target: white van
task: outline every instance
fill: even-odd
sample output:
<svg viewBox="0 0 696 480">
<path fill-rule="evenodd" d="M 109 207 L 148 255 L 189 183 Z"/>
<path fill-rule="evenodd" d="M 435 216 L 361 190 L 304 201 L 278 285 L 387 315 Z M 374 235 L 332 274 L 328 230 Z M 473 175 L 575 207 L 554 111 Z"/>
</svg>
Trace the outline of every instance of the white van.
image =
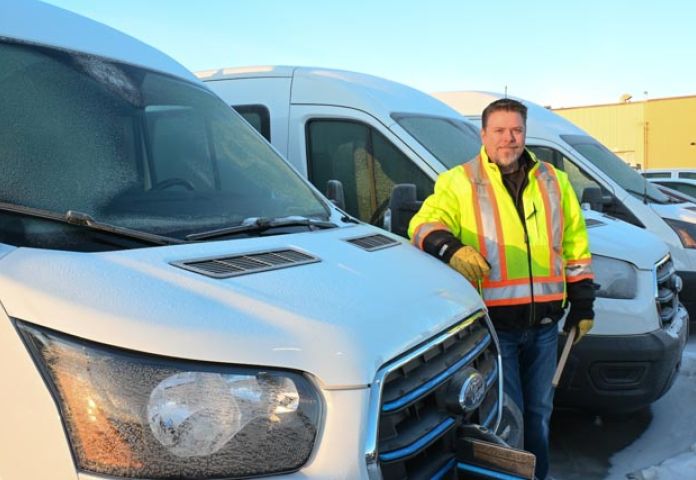
<svg viewBox="0 0 696 480">
<path fill-rule="evenodd" d="M 692 318 L 696 320 L 696 208 L 691 204 L 672 200 L 603 145 L 560 115 L 534 103 L 519 99 L 528 107 L 527 134 L 527 144 L 536 155 L 568 173 L 569 178 L 580 198 L 585 195 L 592 208 L 647 230 L 659 236 L 669 247 L 674 265 L 684 285 L 680 298 Z M 468 117 L 477 120 L 486 105 L 504 95 L 488 92 L 464 91 L 438 93 L 433 95 Z M 601 195 L 588 195 L 584 193 L 596 192 L 598 188 Z"/>
<path fill-rule="evenodd" d="M 180 65 L 158 51 L 112 29 L 46 4 L 28 0 L 0 3 L 0 329 L 0 476 L 1 480 L 152 478 L 230 479 L 274 475 L 289 479 L 379 479 L 453 476 L 471 466 L 455 455 L 463 427 L 485 434 L 476 424 L 496 430 L 502 411 L 499 357 L 495 337 L 477 293 L 457 274 L 393 235 L 355 221 L 334 207 L 276 153 L 247 123 Z"/>
<path fill-rule="evenodd" d="M 480 148 L 479 132 L 458 113 L 428 95 L 400 84 L 358 73 L 324 69 L 296 67 L 244 67 L 197 72 L 199 77 L 270 140 L 277 150 L 318 187 L 323 188 L 330 179 L 342 181 L 345 209 L 352 215 L 372 224 L 384 225 L 403 235 L 409 217 L 388 209 L 392 187 L 403 183 L 415 184 L 416 190 L 409 198 L 422 200 L 431 192 L 438 174 L 475 156 Z M 588 211 L 587 221 L 597 280 L 602 285 L 596 305 L 597 320 L 591 334 L 574 349 L 557 396 L 557 404 L 601 410 L 631 410 L 647 405 L 667 391 L 680 362 L 688 325 L 688 315 L 679 305 L 672 265 L 666 245 L 653 235 L 625 223 Z"/>
</svg>

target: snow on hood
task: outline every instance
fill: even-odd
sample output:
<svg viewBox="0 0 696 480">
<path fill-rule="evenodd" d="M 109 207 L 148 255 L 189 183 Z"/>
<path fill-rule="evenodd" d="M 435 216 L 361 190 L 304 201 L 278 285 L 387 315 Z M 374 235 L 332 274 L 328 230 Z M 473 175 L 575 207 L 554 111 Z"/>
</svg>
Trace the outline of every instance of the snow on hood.
<svg viewBox="0 0 696 480">
<path fill-rule="evenodd" d="M 307 233 L 99 253 L 82 253 L 19 248 L 0 259 L 0 298 L 8 315 L 90 340 L 142 352 L 205 361 L 290 368 L 312 373 L 327 386 L 363 386 L 371 382 L 380 365 L 483 307 L 473 288 L 456 272 L 401 240 L 398 245 L 369 253 L 343 240 L 378 231 L 366 225 Z M 212 257 L 291 247 L 320 258 L 321 262 L 219 280 L 178 268 L 170 263 Z"/>
</svg>

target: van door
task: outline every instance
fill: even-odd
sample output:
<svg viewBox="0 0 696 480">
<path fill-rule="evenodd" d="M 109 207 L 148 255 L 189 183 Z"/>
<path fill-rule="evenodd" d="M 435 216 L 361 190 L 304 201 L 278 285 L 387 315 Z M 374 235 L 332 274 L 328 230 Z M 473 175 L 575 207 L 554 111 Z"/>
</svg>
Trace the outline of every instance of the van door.
<svg viewBox="0 0 696 480">
<path fill-rule="evenodd" d="M 382 227 L 392 189 L 397 183 L 415 183 L 418 198 L 423 199 L 432 193 L 434 182 L 426 171 L 430 168 L 385 127 L 370 117 L 348 109 L 328 108 L 319 110 L 302 106 L 293 106 L 291 114 L 291 145 L 300 145 L 305 148 L 289 149 L 289 154 L 296 157 L 290 163 L 299 164 L 298 157 L 304 157 L 309 180 L 323 192 L 329 179 L 334 179 L 342 181 L 344 191 L 346 211 L 360 220 Z"/>
</svg>

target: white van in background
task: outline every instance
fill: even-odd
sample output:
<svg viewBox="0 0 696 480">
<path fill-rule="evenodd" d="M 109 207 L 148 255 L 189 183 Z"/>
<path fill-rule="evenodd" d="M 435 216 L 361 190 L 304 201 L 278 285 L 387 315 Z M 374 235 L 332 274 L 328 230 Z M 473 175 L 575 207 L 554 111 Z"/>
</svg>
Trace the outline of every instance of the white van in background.
<svg viewBox="0 0 696 480">
<path fill-rule="evenodd" d="M 319 188 L 324 188 L 331 179 L 342 182 L 345 210 L 364 221 L 389 228 L 404 235 L 409 216 L 388 209 L 393 187 L 398 184 L 415 184 L 415 192 L 405 192 L 413 200 L 422 200 L 431 192 L 438 174 L 475 156 L 481 147 L 478 131 L 458 113 L 432 97 L 403 85 L 368 75 L 328 69 L 277 66 L 229 68 L 196 73 L 208 86 L 236 109 L 270 141 L 283 156 Z M 605 216 L 587 211 L 586 215 L 597 280 L 602 285 L 596 305 L 597 317 L 593 331 L 574 350 L 556 398 L 558 404 L 600 410 L 631 410 L 645 406 L 666 392 L 680 363 L 687 330 L 687 314 L 679 305 L 673 267 L 666 245 L 648 232 Z"/>
<path fill-rule="evenodd" d="M 594 209 L 625 221 L 654 233 L 667 243 L 677 272 L 684 285 L 679 298 L 688 311 L 692 319 L 696 319 L 696 206 L 690 203 L 675 202 L 595 139 L 558 114 L 526 100 L 518 99 L 528 107 L 527 131 L 527 145 L 538 157 L 551 163 L 567 173 L 580 199 L 586 200 Z M 437 93 L 433 95 L 469 118 L 478 120 L 484 107 L 492 101 L 503 97 L 503 94 L 475 91 Z M 595 195 L 598 189 L 602 194 Z"/>
<path fill-rule="evenodd" d="M 96 480 L 109 478 L 210 479 L 279 476 L 289 479 L 355 479 L 450 478 L 472 466 L 456 455 L 462 429 L 492 436 L 477 425 L 496 429 L 502 413 L 502 386 L 496 337 L 479 296 L 460 275 L 391 234 L 357 222 L 333 206 L 279 156 L 247 123 L 178 63 L 138 41 L 105 26 L 42 2 L 0 2 L 0 335 L 0 479 Z"/>
</svg>

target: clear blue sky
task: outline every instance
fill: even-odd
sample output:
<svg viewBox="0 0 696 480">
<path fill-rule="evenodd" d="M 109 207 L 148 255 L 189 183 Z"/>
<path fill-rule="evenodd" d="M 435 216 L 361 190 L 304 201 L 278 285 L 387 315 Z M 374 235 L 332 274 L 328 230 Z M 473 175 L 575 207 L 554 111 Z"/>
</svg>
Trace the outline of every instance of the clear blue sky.
<svg viewBox="0 0 696 480">
<path fill-rule="evenodd" d="M 508 93 L 554 107 L 616 102 L 623 93 L 633 94 L 633 100 L 696 94 L 696 2 L 687 0 L 635 1 L 618 0 L 548 1 L 384 0 L 44 0 L 50 3 L 113 26 L 166 52 L 191 70 L 248 65 L 306 65 L 354 70 L 398 81 L 428 92 L 470 89 L 503 91 L 507 85 Z"/>
</svg>

